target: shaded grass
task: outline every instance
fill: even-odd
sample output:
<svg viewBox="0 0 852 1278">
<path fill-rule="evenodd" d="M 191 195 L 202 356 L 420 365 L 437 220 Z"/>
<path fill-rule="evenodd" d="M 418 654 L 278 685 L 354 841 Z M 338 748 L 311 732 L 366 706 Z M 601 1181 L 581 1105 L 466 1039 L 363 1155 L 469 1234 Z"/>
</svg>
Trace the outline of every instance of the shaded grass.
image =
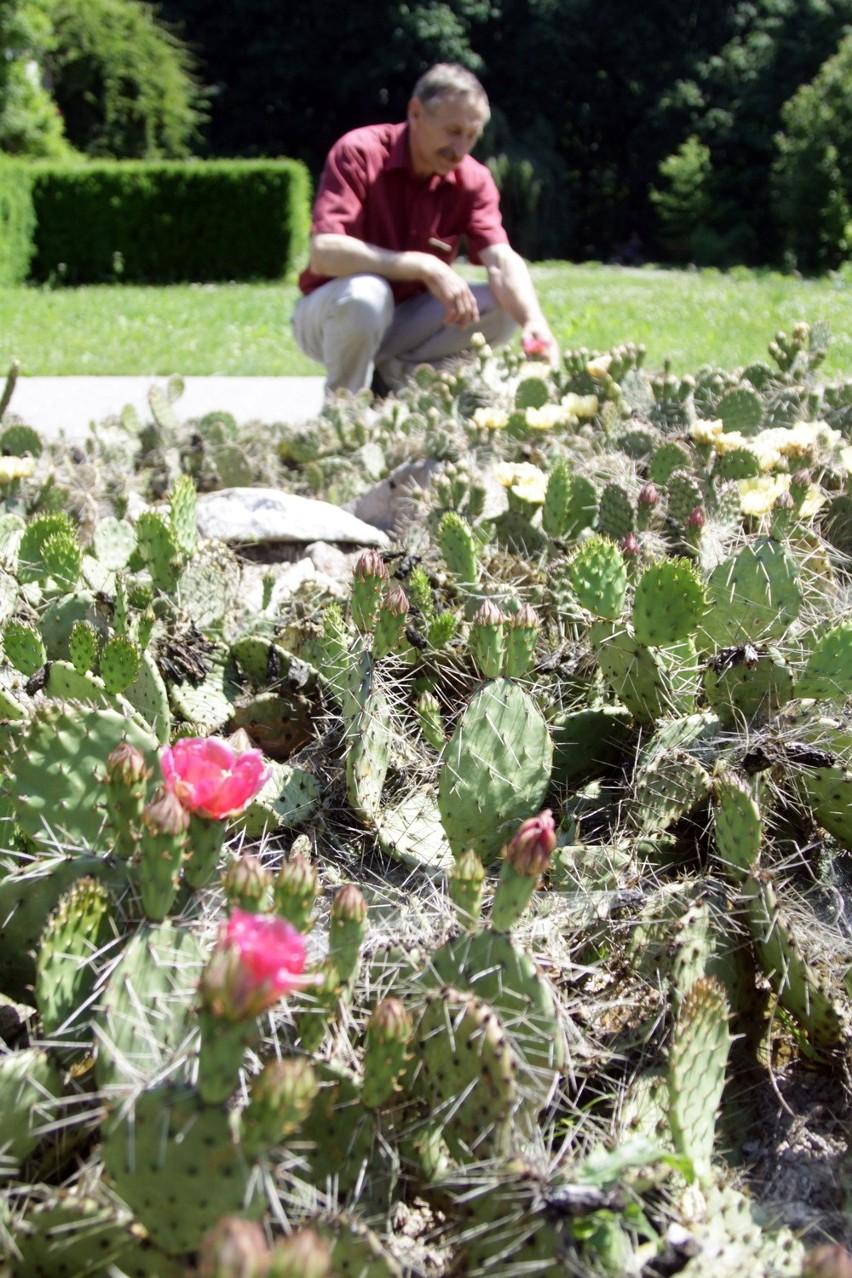
<svg viewBox="0 0 852 1278">
<path fill-rule="evenodd" d="M 121 285 L 68 289 L 0 288 L 0 367 L 18 357 L 25 375 L 244 375 L 312 375 L 322 371 L 297 350 L 290 334 L 289 317 L 298 294 L 294 279 L 281 283 L 193 285 L 158 288 Z M 694 372 L 705 363 L 729 370 L 766 356 L 768 342 L 780 327 L 789 330 L 796 321 L 827 321 L 834 333 L 824 375 L 852 377 L 852 275 L 808 281 L 770 273 L 629 269 L 591 264 L 541 263 L 532 268 L 539 295 L 562 347 L 604 350 L 627 340 L 647 345 L 647 367 L 656 371 L 669 358 L 675 373 Z"/>
</svg>

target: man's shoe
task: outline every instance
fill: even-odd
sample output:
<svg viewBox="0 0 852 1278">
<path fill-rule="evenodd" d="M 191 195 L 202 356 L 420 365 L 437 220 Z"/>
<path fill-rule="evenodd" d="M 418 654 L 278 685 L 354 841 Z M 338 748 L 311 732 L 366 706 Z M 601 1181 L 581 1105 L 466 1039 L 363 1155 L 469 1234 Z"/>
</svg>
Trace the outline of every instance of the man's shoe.
<svg viewBox="0 0 852 1278">
<path fill-rule="evenodd" d="M 372 392 L 376 400 L 383 400 L 391 393 L 391 389 L 385 381 L 380 372 L 376 369 L 373 374 L 371 385 Z"/>
</svg>

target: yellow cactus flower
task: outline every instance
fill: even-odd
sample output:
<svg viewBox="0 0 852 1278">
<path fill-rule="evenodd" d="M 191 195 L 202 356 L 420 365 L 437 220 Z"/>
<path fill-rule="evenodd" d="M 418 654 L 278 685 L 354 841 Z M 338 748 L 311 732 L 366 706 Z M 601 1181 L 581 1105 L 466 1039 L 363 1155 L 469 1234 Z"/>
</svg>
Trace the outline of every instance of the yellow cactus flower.
<svg viewBox="0 0 852 1278">
<path fill-rule="evenodd" d="M 699 419 L 690 427 L 689 432 L 692 439 L 696 444 L 714 446 L 717 440 L 723 433 L 723 423 L 720 419 L 710 420 Z"/>
<path fill-rule="evenodd" d="M 597 379 L 603 379 L 607 374 L 612 362 L 612 354 L 608 354 L 598 356 L 587 363 L 586 370 L 589 375 Z"/>
<path fill-rule="evenodd" d="M 783 481 L 789 477 L 778 475 L 764 474 L 738 481 L 742 514 L 758 517 L 769 513 L 780 493 L 786 491 L 788 484 Z"/>
<path fill-rule="evenodd" d="M 475 409 L 472 419 L 476 426 L 484 429 L 493 430 L 503 429 L 507 424 L 509 415 L 506 411 L 492 406 L 486 406 Z"/>
<path fill-rule="evenodd" d="M 524 501 L 538 505 L 544 502 L 548 479 L 547 475 L 537 467 L 529 463 L 502 463 L 495 468 L 494 476 L 498 483 L 511 491 L 513 495 Z"/>
<path fill-rule="evenodd" d="M 531 407 L 526 409 L 525 417 L 527 427 L 534 430 L 550 430 L 563 425 L 576 425 L 577 419 L 560 404 L 545 404 L 538 408 Z"/>
<path fill-rule="evenodd" d="M 598 413 L 600 405 L 598 396 L 593 394 L 585 395 L 579 395 L 570 391 L 561 398 L 560 404 L 572 416 L 582 420 L 592 418 Z"/>
<path fill-rule="evenodd" d="M 0 456 L 0 483 L 7 483 L 16 479 L 25 478 L 31 475 L 35 468 L 35 460 L 31 457 Z"/>
</svg>

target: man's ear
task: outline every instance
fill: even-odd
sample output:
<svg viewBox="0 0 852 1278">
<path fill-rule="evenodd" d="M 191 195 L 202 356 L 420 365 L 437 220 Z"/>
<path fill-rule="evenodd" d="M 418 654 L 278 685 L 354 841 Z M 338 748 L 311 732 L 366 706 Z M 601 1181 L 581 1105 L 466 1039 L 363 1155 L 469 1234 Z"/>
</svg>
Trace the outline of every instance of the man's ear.
<svg viewBox="0 0 852 1278">
<path fill-rule="evenodd" d="M 411 98 L 408 103 L 407 116 L 408 120 L 419 119 L 423 113 L 423 104 L 418 98 Z"/>
</svg>

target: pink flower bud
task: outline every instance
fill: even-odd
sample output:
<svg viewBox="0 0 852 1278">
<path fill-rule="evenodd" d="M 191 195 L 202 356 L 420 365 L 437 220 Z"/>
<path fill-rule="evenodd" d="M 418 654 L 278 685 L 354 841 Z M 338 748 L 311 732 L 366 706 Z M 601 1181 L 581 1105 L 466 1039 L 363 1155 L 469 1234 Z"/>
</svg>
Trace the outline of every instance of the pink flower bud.
<svg viewBox="0 0 852 1278">
<path fill-rule="evenodd" d="M 505 849 L 504 856 L 518 874 L 536 878 L 547 870 L 551 856 L 556 845 L 556 832 L 551 810 L 546 808 L 537 816 L 530 818 L 523 822 L 515 836 Z"/>
<path fill-rule="evenodd" d="M 642 485 L 637 496 L 637 500 L 640 505 L 644 505 L 650 507 L 657 505 L 660 499 L 659 492 L 657 488 L 653 482 L 648 481 Z"/>
<path fill-rule="evenodd" d="M 621 549 L 624 555 L 631 557 L 638 556 L 641 552 L 641 546 L 638 538 L 634 532 L 630 532 L 621 540 Z"/>
<path fill-rule="evenodd" d="M 148 780 L 152 776 L 141 750 L 126 741 L 122 741 L 109 753 L 106 762 L 107 779 L 116 779 L 128 785 Z"/>
<path fill-rule="evenodd" d="M 687 526 L 692 529 L 697 530 L 701 530 L 704 526 L 705 520 L 704 514 L 701 508 L 697 506 L 691 512 L 687 520 Z"/>
<path fill-rule="evenodd" d="M 164 785 L 159 785 L 151 802 L 145 806 L 142 812 L 142 820 L 153 833 L 168 836 L 179 836 L 187 831 L 189 824 L 189 814 L 172 791 L 168 790 Z"/>
<path fill-rule="evenodd" d="M 199 816 L 220 820 L 242 812 L 266 782 L 270 773 L 260 750 L 249 750 L 238 755 L 223 739 L 213 738 L 180 738 L 173 746 L 163 748 L 160 754 L 161 769 L 167 788 L 174 793 L 188 811 Z"/>
</svg>

